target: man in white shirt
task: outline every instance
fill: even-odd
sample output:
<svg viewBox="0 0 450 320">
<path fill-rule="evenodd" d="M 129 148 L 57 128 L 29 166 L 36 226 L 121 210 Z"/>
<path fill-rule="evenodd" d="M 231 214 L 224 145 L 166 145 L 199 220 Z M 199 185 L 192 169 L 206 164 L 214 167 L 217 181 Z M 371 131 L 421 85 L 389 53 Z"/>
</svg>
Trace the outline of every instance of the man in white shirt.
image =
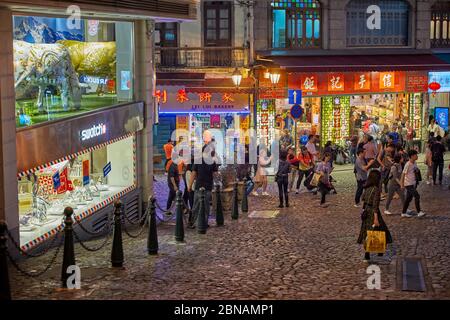
<svg viewBox="0 0 450 320">
<path fill-rule="evenodd" d="M 315 162 L 317 161 L 319 156 L 319 152 L 316 150 L 315 141 L 315 136 L 313 135 L 309 135 L 309 137 L 308 141 L 306 145 L 306 147 L 308 151 L 313 157 L 313 161 Z"/>
<path fill-rule="evenodd" d="M 426 214 L 421 210 L 420 205 L 420 196 L 417 189 L 418 182 L 416 178 L 416 173 L 419 170 L 416 164 L 418 157 L 418 152 L 412 149 L 408 152 L 409 160 L 406 164 L 403 171 L 401 178 L 401 188 L 402 190 L 406 188 L 406 197 L 403 208 L 402 212 L 401 217 L 405 217 L 409 218 L 414 216 L 408 213 L 408 209 L 409 205 L 413 198 L 415 199 L 415 204 L 417 212 L 417 217 L 421 217 Z"/>
</svg>

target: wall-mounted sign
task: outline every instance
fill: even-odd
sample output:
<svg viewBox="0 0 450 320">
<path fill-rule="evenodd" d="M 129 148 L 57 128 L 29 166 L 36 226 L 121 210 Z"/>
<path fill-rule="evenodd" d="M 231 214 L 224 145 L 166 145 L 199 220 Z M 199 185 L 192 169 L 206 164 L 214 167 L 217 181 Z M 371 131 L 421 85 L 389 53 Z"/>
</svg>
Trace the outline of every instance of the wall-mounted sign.
<svg viewBox="0 0 450 320">
<path fill-rule="evenodd" d="M 91 128 L 82 130 L 80 133 L 80 137 L 81 141 L 84 141 L 101 136 L 101 135 L 105 135 L 107 131 L 106 126 L 105 124 L 101 123 L 100 124 L 92 126 Z"/>
<path fill-rule="evenodd" d="M 344 77 L 345 79 L 344 73 L 329 73 L 328 76 L 328 91 L 333 92 L 345 91 L 345 82 Z"/>
<path fill-rule="evenodd" d="M 364 92 L 368 93 L 401 92 L 405 92 L 406 84 L 406 78 L 407 72 L 399 71 L 393 72 L 359 72 L 305 73 L 289 73 L 288 80 L 288 86 L 289 90 L 301 90 L 305 96 L 316 96 L 342 94 L 360 94 Z"/>
<path fill-rule="evenodd" d="M 448 130 L 449 124 L 449 108 L 445 107 L 436 107 L 435 110 L 435 117 L 436 121 L 440 127 L 441 127 L 446 131 Z"/>
<path fill-rule="evenodd" d="M 450 72 L 429 72 L 428 76 L 428 80 L 429 84 L 433 82 L 440 83 L 440 88 L 435 92 L 450 92 Z M 428 90 L 429 94 L 433 92 L 433 90 L 429 88 Z"/>
<path fill-rule="evenodd" d="M 210 113 L 249 112 L 249 94 L 223 92 L 216 92 L 210 91 L 206 88 L 201 92 L 190 92 L 188 88 L 176 86 L 166 86 L 162 87 L 158 87 L 155 95 L 159 103 L 159 113 Z"/>
<path fill-rule="evenodd" d="M 407 73 L 406 86 L 406 91 L 409 92 L 427 92 L 428 90 L 428 73 L 426 72 L 422 72 L 418 71 L 416 72 L 409 72 Z"/>
</svg>

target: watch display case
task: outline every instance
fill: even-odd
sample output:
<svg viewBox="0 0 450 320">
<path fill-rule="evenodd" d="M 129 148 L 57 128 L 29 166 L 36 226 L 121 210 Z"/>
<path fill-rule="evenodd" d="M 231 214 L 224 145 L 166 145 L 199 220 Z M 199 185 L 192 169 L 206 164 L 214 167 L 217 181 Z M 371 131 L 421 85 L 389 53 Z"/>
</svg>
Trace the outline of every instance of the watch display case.
<svg viewBox="0 0 450 320">
<path fill-rule="evenodd" d="M 74 209 L 74 215 L 80 217 L 87 212 L 92 212 L 101 208 L 110 202 L 111 198 L 135 185 L 135 149 L 134 136 L 129 136 L 123 139 L 89 151 L 77 156 L 68 156 L 66 160 L 44 167 L 38 170 L 31 170 L 30 174 L 21 176 L 18 182 L 18 187 L 20 238 L 21 245 L 34 240 L 61 225 L 63 218 L 64 209 L 69 206 Z"/>
</svg>

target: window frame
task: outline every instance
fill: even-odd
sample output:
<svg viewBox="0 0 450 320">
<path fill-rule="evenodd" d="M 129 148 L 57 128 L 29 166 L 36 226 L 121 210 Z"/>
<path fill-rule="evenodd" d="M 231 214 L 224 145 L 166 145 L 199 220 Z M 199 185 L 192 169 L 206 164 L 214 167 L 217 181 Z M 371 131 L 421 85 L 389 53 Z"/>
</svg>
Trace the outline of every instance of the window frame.
<svg viewBox="0 0 450 320">
<path fill-rule="evenodd" d="M 317 0 L 314 1 L 318 4 L 318 8 L 313 8 L 307 7 L 303 8 L 297 7 L 283 8 L 273 7 L 271 3 L 268 7 L 268 12 L 270 19 L 268 19 L 270 33 L 269 46 L 271 49 L 306 50 L 322 49 L 323 45 L 323 7 L 321 2 Z M 285 28 L 286 32 L 285 39 L 286 43 L 284 47 L 274 47 L 274 11 L 276 10 L 285 11 Z M 318 14 L 318 19 L 312 19 L 312 38 L 306 38 L 306 18 L 302 22 L 302 38 L 298 39 L 298 18 L 299 14 L 306 15 L 311 13 Z M 289 36 L 289 24 L 291 23 L 293 14 L 295 17 L 295 31 L 294 29 L 295 37 Z M 319 37 L 315 39 L 315 21 L 319 20 Z M 310 42 L 310 44 L 296 45 L 300 41 L 303 43 Z M 317 46 L 314 42 L 318 42 Z"/>
<path fill-rule="evenodd" d="M 450 48 L 450 2 L 438 1 L 431 7 L 430 30 L 430 48 L 434 49 L 445 48 Z M 445 40 L 443 37 L 444 31 L 443 29 L 444 21 L 448 22 L 447 23 L 447 31 Z M 439 29 L 439 38 L 436 38 L 436 33 Z M 439 21 L 439 27 L 436 26 Z M 444 19 L 445 16 L 448 19 Z"/>
<path fill-rule="evenodd" d="M 351 10 L 350 6 L 353 4 L 357 5 L 361 3 L 367 2 L 367 7 L 364 3 L 364 7 L 367 9 L 368 6 L 374 4 L 380 5 L 381 0 L 376 3 L 370 3 L 370 1 L 364 0 L 350 0 L 345 7 L 345 23 L 346 27 L 345 30 L 346 34 L 345 39 L 347 48 L 378 48 L 389 47 L 402 48 L 410 46 L 412 37 L 414 34 L 414 29 L 412 31 L 413 11 L 411 6 L 407 0 L 394 0 L 402 3 L 407 6 L 405 33 L 406 31 L 405 43 L 402 42 L 403 37 L 401 33 L 389 35 L 381 35 L 361 34 L 361 33 L 353 35 L 351 33 L 349 21 L 349 14 L 357 14 L 356 21 L 367 19 L 367 15 L 366 10 L 363 11 Z M 394 29 L 402 28 L 402 19 L 400 12 L 400 19 L 385 19 L 389 21 L 391 29 L 396 30 Z M 399 12 L 394 11 L 400 9 L 397 7 L 393 7 L 391 12 L 386 12 L 381 7 L 381 14 L 383 20 L 383 14 L 388 14 L 394 16 Z M 388 43 L 390 40 L 395 41 L 396 37 L 401 41 L 397 44 L 393 43 Z M 355 45 L 351 43 L 353 37 L 358 41 Z M 360 43 L 360 39 L 365 39 L 364 43 Z M 380 41 L 374 44 L 373 40 Z M 393 4 L 389 2 L 389 6 L 393 6 Z M 369 43 L 366 40 L 371 39 Z M 365 17 L 361 17 L 362 14 Z M 381 41 L 385 41 L 382 44 Z"/>
</svg>

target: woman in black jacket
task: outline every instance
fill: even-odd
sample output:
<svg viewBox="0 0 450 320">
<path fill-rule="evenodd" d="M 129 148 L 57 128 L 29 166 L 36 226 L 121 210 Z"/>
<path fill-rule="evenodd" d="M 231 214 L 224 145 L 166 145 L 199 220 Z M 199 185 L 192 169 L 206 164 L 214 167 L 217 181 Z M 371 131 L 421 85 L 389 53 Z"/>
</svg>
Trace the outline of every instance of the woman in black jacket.
<svg viewBox="0 0 450 320">
<path fill-rule="evenodd" d="M 275 178 L 278 185 L 280 203 L 279 208 L 284 208 L 283 201 L 283 196 L 284 194 L 285 206 L 289 208 L 288 191 L 288 187 L 290 168 L 291 164 L 287 160 L 287 152 L 283 150 L 280 153 L 280 158 L 278 166 L 278 170 Z"/>
</svg>

